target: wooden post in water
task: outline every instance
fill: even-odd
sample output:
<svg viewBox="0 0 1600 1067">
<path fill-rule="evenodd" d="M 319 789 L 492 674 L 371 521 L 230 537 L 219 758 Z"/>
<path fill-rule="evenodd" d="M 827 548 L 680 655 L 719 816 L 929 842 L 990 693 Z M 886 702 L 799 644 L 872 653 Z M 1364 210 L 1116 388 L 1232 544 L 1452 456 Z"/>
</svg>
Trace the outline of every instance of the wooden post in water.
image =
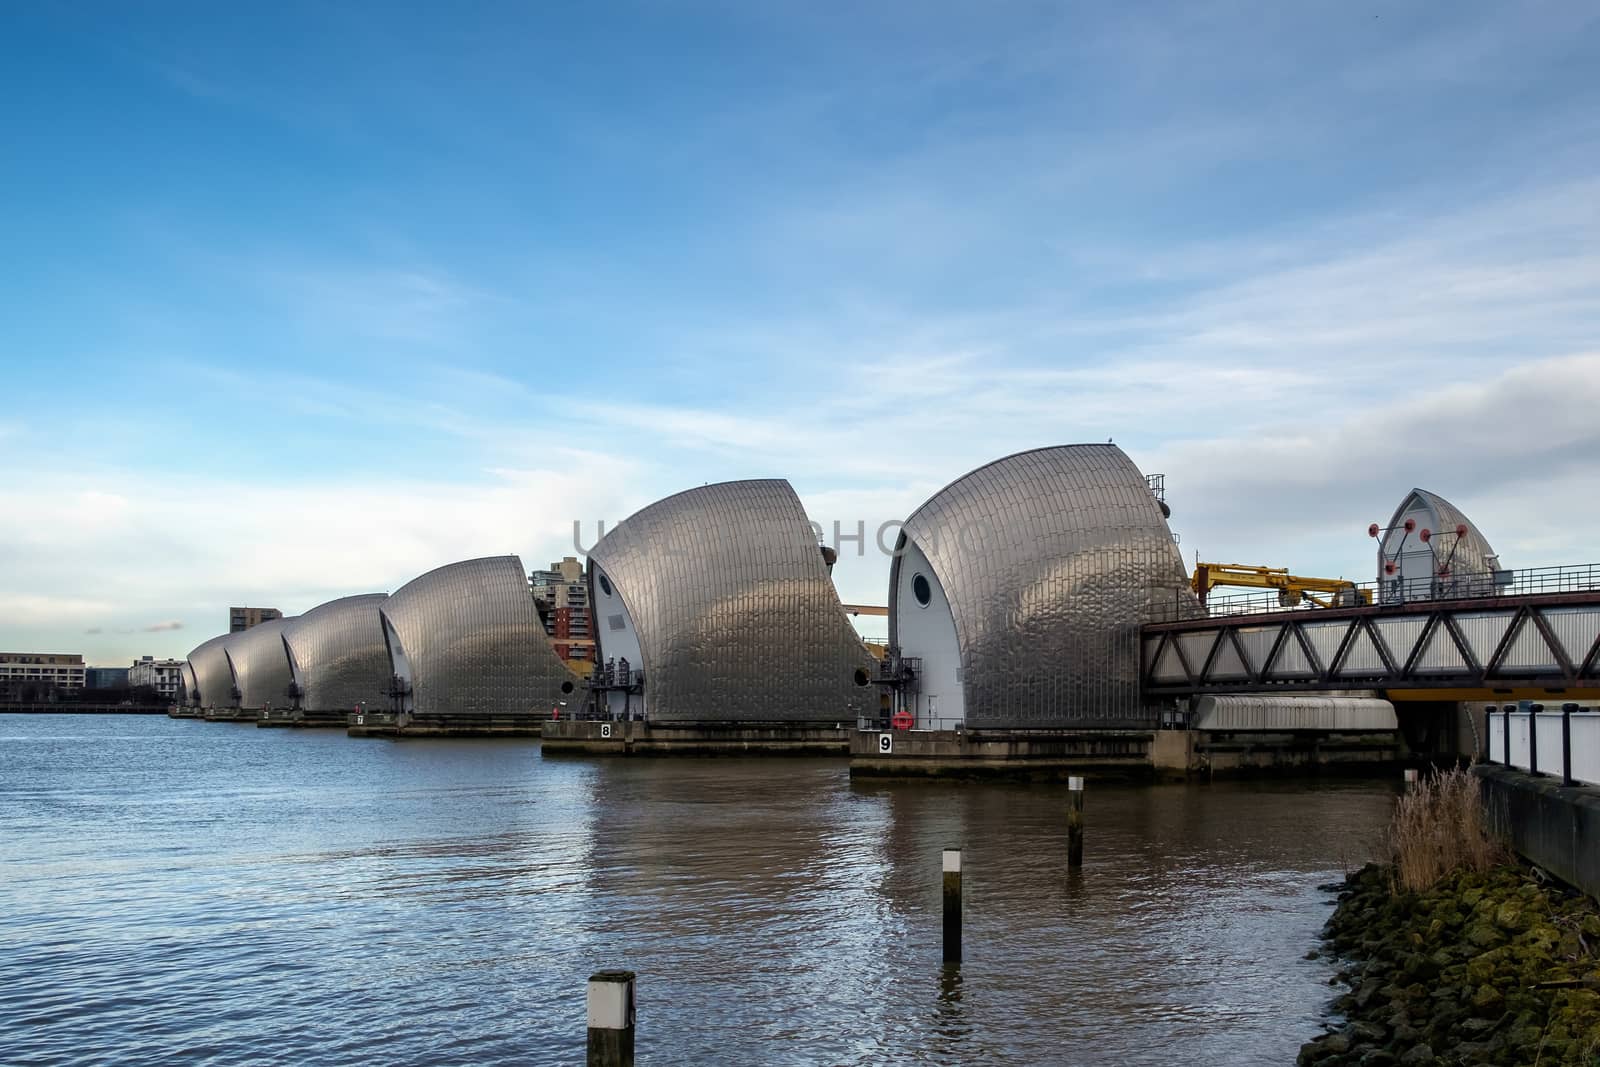
<svg viewBox="0 0 1600 1067">
<path fill-rule="evenodd" d="M 1068 840 L 1068 868 L 1082 867 L 1083 859 L 1083 829 L 1084 777 L 1070 776 L 1068 780 L 1068 790 L 1069 796 L 1067 816 Z"/>
<path fill-rule="evenodd" d="M 961 851 L 957 849 L 945 849 L 942 854 L 943 906 L 943 962 L 959 964 L 962 960 L 962 878 Z"/>
<path fill-rule="evenodd" d="M 624 970 L 607 970 L 590 975 L 587 988 L 587 1067 L 633 1067 L 635 1038 L 635 972 Z"/>
<path fill-rule="evenodd" d="M 1404 770 L 1405 792 L 1408 794 L 1416 792 L 1419 782 L 1419 771 L 1414 768 L 1408 768 Z"/>
</svg>

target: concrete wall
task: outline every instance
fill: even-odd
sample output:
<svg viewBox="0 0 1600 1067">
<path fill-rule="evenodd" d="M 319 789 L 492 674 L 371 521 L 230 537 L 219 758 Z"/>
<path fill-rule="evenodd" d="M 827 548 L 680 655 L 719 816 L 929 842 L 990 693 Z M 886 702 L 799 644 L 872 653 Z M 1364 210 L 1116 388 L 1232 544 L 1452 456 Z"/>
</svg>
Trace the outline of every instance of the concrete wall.
<svg viewBox="0 0 1600 1067">
<path fill-rule="evenodd" d="M 1600 900 L 1600 788 L 1577 786 L 1563 789 L 1558 778 L 1536 777 L 1511 768 L 1479 764 L 1472 770 L 1480 779 L 1491 826 L 1509 840 L 1513 848 L 1527 860 L 1595 898 Z"/>
</svg>

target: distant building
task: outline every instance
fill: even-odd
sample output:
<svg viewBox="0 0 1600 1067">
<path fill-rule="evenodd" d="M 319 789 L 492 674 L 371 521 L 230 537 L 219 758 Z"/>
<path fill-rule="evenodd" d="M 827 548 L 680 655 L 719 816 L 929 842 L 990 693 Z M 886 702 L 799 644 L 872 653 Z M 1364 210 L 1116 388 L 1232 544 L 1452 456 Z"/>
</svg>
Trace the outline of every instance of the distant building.
<svg viewBox="0 0 1600 1067">
<path fill-rule="evenodd" d="M 85 672 L 85 688 L 93 690 L 120 690 L 129 688 L 130 669 L 123 667 L 86 667 Z"/>
<path fill-rule="evenodd" d="M 82 654 L 40 653 L 0 653 L 0 700 L 26 701 L 46 699 L 53 690 L 84 689 L 86 680 L 86 668 Z"/>
<path fill-rule="evenodd" d="M 551 563 L 549 569 L 529 573 L 529 582 L 544 629 L 558 655 L 582 674 L 586 674 L 594 658 L 593 634 L 588 588 L 582 563 L 575 557 L 570 557 Z"/>
<path fill-rule="evenodd" d="M 263 622 L 283 618 L 282 612 L 275 608 L 230 607 L 230 633 L 242 632 Z"/>
<path fill-rule="evenodd" d="M 131 688 L 152 687 L 161 697 L 173 700 L 178 700 L 180 691 L 184 686 L 182 674 L 185 661 L 177 659 L 155 659 L 151 656 L 143 656 L 124 672 L 127 686 Z"/>
</svg>

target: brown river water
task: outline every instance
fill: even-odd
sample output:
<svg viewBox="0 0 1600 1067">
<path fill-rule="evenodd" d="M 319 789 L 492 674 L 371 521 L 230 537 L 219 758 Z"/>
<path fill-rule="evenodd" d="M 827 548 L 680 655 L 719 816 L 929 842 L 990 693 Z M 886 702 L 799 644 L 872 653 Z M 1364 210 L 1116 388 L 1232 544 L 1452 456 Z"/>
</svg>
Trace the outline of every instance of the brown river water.
<svg viewBox="0 0 1600 1067">
<path fill-rule="evenodd" d="M 1331 965 L 1306 958 L 1333 900 L 1321 887 L 1368 857 L 1393 803 L 1393 782 L 1243 783 L 1136 787 L 1089 784 L 1083 872 L 1067 872 L 1063 790 L 1055 786 L 958 783 L 852 784 L 845 760 L 542 759 L 536 741 L 351 741 L 338 732 L 273 730 L 163 718 L 0 715 L 0 1064 L 581 1064 L 586 976 L 605 967 L 637 970 L 640 1064 L 1289 1064 L 1327 1011 Z M 957 972 L 940 966 L 940 851 L 964 849 L 965 960 Z"/>
</svg>

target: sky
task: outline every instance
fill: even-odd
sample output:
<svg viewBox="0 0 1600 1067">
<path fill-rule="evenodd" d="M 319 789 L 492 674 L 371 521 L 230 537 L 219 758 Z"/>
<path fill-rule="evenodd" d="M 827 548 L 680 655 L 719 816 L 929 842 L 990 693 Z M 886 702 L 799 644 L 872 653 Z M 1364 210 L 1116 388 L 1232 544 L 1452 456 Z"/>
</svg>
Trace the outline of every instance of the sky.
<svg viewBox="0 0 1600 1067">
<path fill-rule="evenodd" d="M 184 653 L 225 628 L 230 604 L 272 605 L 294 614 L 338 595 L 388 590 L 454 559 L 512 552 L 539 568 L 650 501 L 708 481 L 785 476 L 826 533 L 867 530 L 865 546 L 846 542 L 834 578 L 846 602 L 885 603 L 888 565 L 871 535 L 968 470 L 1021 448 L 1114 439 L 1146 473 L 1163 473 L 1184 558 L 1256 563 L 1369 581 L 1376 564 L 1366 525 L 1386 520 L 1411 486 L 1434 489 L 1468 512 L 1512 568 L 1600 560 L 1600 8 L 1591 3 L 863 3 L 666 1 L 646 4 L 9 4 L 0 6 L 0 397 L 0 649 L 82 652 L 96 665 Z"/>
</svg>

